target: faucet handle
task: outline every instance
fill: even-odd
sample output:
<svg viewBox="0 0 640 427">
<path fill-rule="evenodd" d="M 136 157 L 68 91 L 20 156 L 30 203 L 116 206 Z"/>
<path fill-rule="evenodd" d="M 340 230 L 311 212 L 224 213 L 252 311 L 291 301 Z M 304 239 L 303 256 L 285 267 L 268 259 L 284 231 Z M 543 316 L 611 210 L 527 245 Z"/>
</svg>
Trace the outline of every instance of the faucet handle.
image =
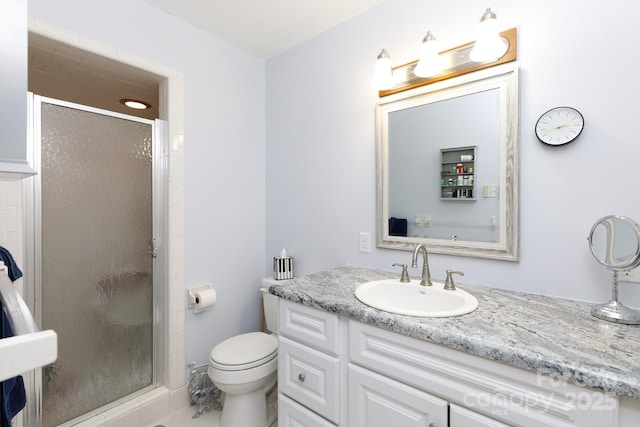
<svg viewBox="0 0 640 427">
<path fill-rule="evenodd" d="M 444 288 L 446 290 L 456 290 L 456 289 L 453 278 L 452 279 L 452 274 L 460 274 L 458 275 L 464 276 L 464 272 L 458 271 L 446 270 L 446 278 Z"/>
<path fill-rule="evenodd" d="M 402 267 L 403 270 L 402 271 L 400 281 L 401 282 L 405 283 L 410 282 L 410 280 L 407 269 L 407 264 L 394 263 L 392 266 L 397 266 Z"/>
</svg>

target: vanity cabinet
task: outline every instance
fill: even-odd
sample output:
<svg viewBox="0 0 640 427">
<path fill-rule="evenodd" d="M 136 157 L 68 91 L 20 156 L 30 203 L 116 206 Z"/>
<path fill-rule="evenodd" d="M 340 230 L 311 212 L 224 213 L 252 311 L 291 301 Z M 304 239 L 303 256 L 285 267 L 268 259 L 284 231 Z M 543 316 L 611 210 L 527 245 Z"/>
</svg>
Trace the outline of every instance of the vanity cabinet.
<svg viewBox="0 0 640 427">
<path fill-rule="evenodd" d="M 344 362 L 343 354 L 344 320 L 336 315 L 309 308 L 300 304 L 280 300 L 279 305 L 278 387 L 280 400 L 278 417 L 280 426 L 292 426 L 324 427 L 344 425 L 341 421 L 341 398 L 344 394 Z"/>
<path fill-rule="evenodd" d="M 475 146 L 441 149 L 441 199 L 446 200 L 475 200 L 477 194 L 475 190 L 476 162 L 477 147 Z"/>
<path fill-rule="evenodd" d="M 0 180 L 9 180 L 23 178 L 34 173 L 27 161 L 27 121 L 28 115 L 27 100 L 27 71 L 28 57 L 27 0 L 1 0 L 0 5 L 0 127 L 3 131 L 0 135 Z"/>
<path fill-rule="evenodd" d="M 614 395 L 552 379 L 547 376 L 344 318 L 338 315 L 281 299 L 279 304 L 280 318 L 278 380 L 279 384 L 279 426 L 284 427 L 491 427 L 601 427 L 618 425 L 618 398 Z"/>
</svg>

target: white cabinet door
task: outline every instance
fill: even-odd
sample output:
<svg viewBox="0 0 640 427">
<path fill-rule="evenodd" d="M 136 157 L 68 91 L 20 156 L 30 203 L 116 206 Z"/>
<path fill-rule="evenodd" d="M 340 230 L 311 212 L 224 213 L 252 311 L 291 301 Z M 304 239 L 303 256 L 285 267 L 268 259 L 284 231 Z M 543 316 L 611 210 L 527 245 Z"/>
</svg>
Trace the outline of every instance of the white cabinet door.
<svg viewBox="0 0 640 427">
<path fill-rule="evenodd" d="M 306 408 L 298 404 L 281 393 L 278 398 L 278 407 L 279 411 L 278 416 L 278 427 L 335 427 L 335 425 Z"/>
<path fill-rule="evenodd" d="M 508 425 L 484 416 L 454 404 L 450 404 L 450 412 L 449 427 L 509 427 Z"/>
<path fill-rule="evenodd" d="M 351 364 L 348 369 L 349 385 L 348 407 L 349 427 L 446 427 L 448 420 L 448 405 L 446 401 L 414 388 Z"/>
</svg>

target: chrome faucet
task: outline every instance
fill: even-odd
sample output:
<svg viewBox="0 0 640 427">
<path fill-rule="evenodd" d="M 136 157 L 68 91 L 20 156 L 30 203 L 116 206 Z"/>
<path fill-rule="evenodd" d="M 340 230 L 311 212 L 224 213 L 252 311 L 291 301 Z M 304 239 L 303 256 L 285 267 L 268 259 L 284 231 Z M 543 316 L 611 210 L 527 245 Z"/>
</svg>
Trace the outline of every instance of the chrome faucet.
<svg viewBox="0 0 640 427">
<path fill-rule="evenodd" d="M 444 290 L 450 290 L 455 291 L 456 289 L 452 275 L 454 274 L 458 274 L 464 276 L 464 272 L 458 271 L 446 270 L 446 278 L 444 288 Z"/>
<path fill-rule="evenodd" d="M 414 268 L 417 267 L 417 257 L 419 252 L 422 252 L 423 256 L 423 265 L 421 281 L 421 286 L 432 286 L 433 284 L 431 281 L 430 272 L 428 262 L 428 256 L 426 248 L 423 244 L 418 244 L 415 249 L 413 253 L 412 262 L 411 266 Z"/>
<path fill-rule="evenodd" d="M 401 275 L 400 282 L 405 283 L 409 283 L 411 280 L 408 274 L 407 269 L 407 264 L 394 263 L 392 266 L 397 266 L 402 267 L 402 271 Z"/>
</svg>

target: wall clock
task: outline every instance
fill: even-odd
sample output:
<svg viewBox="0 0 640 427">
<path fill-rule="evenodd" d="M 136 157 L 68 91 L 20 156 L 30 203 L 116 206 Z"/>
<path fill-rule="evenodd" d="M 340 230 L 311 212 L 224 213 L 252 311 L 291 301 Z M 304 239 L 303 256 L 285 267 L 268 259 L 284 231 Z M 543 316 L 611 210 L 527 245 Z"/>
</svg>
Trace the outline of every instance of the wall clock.
<svg viewBox="0 0 640 427">
<path fill-rule="evenodd" d="M 584 128 L 584 119 L 581 113 L 577 110 L 571 107 L 566 107 L 556 107 L 549 110 L 542 114 L 536 123 L 535 128 L 536 136 L 542 143 L 553 146 L 557 146 L 570 143 L 578 137 Z"/>
</svg>

